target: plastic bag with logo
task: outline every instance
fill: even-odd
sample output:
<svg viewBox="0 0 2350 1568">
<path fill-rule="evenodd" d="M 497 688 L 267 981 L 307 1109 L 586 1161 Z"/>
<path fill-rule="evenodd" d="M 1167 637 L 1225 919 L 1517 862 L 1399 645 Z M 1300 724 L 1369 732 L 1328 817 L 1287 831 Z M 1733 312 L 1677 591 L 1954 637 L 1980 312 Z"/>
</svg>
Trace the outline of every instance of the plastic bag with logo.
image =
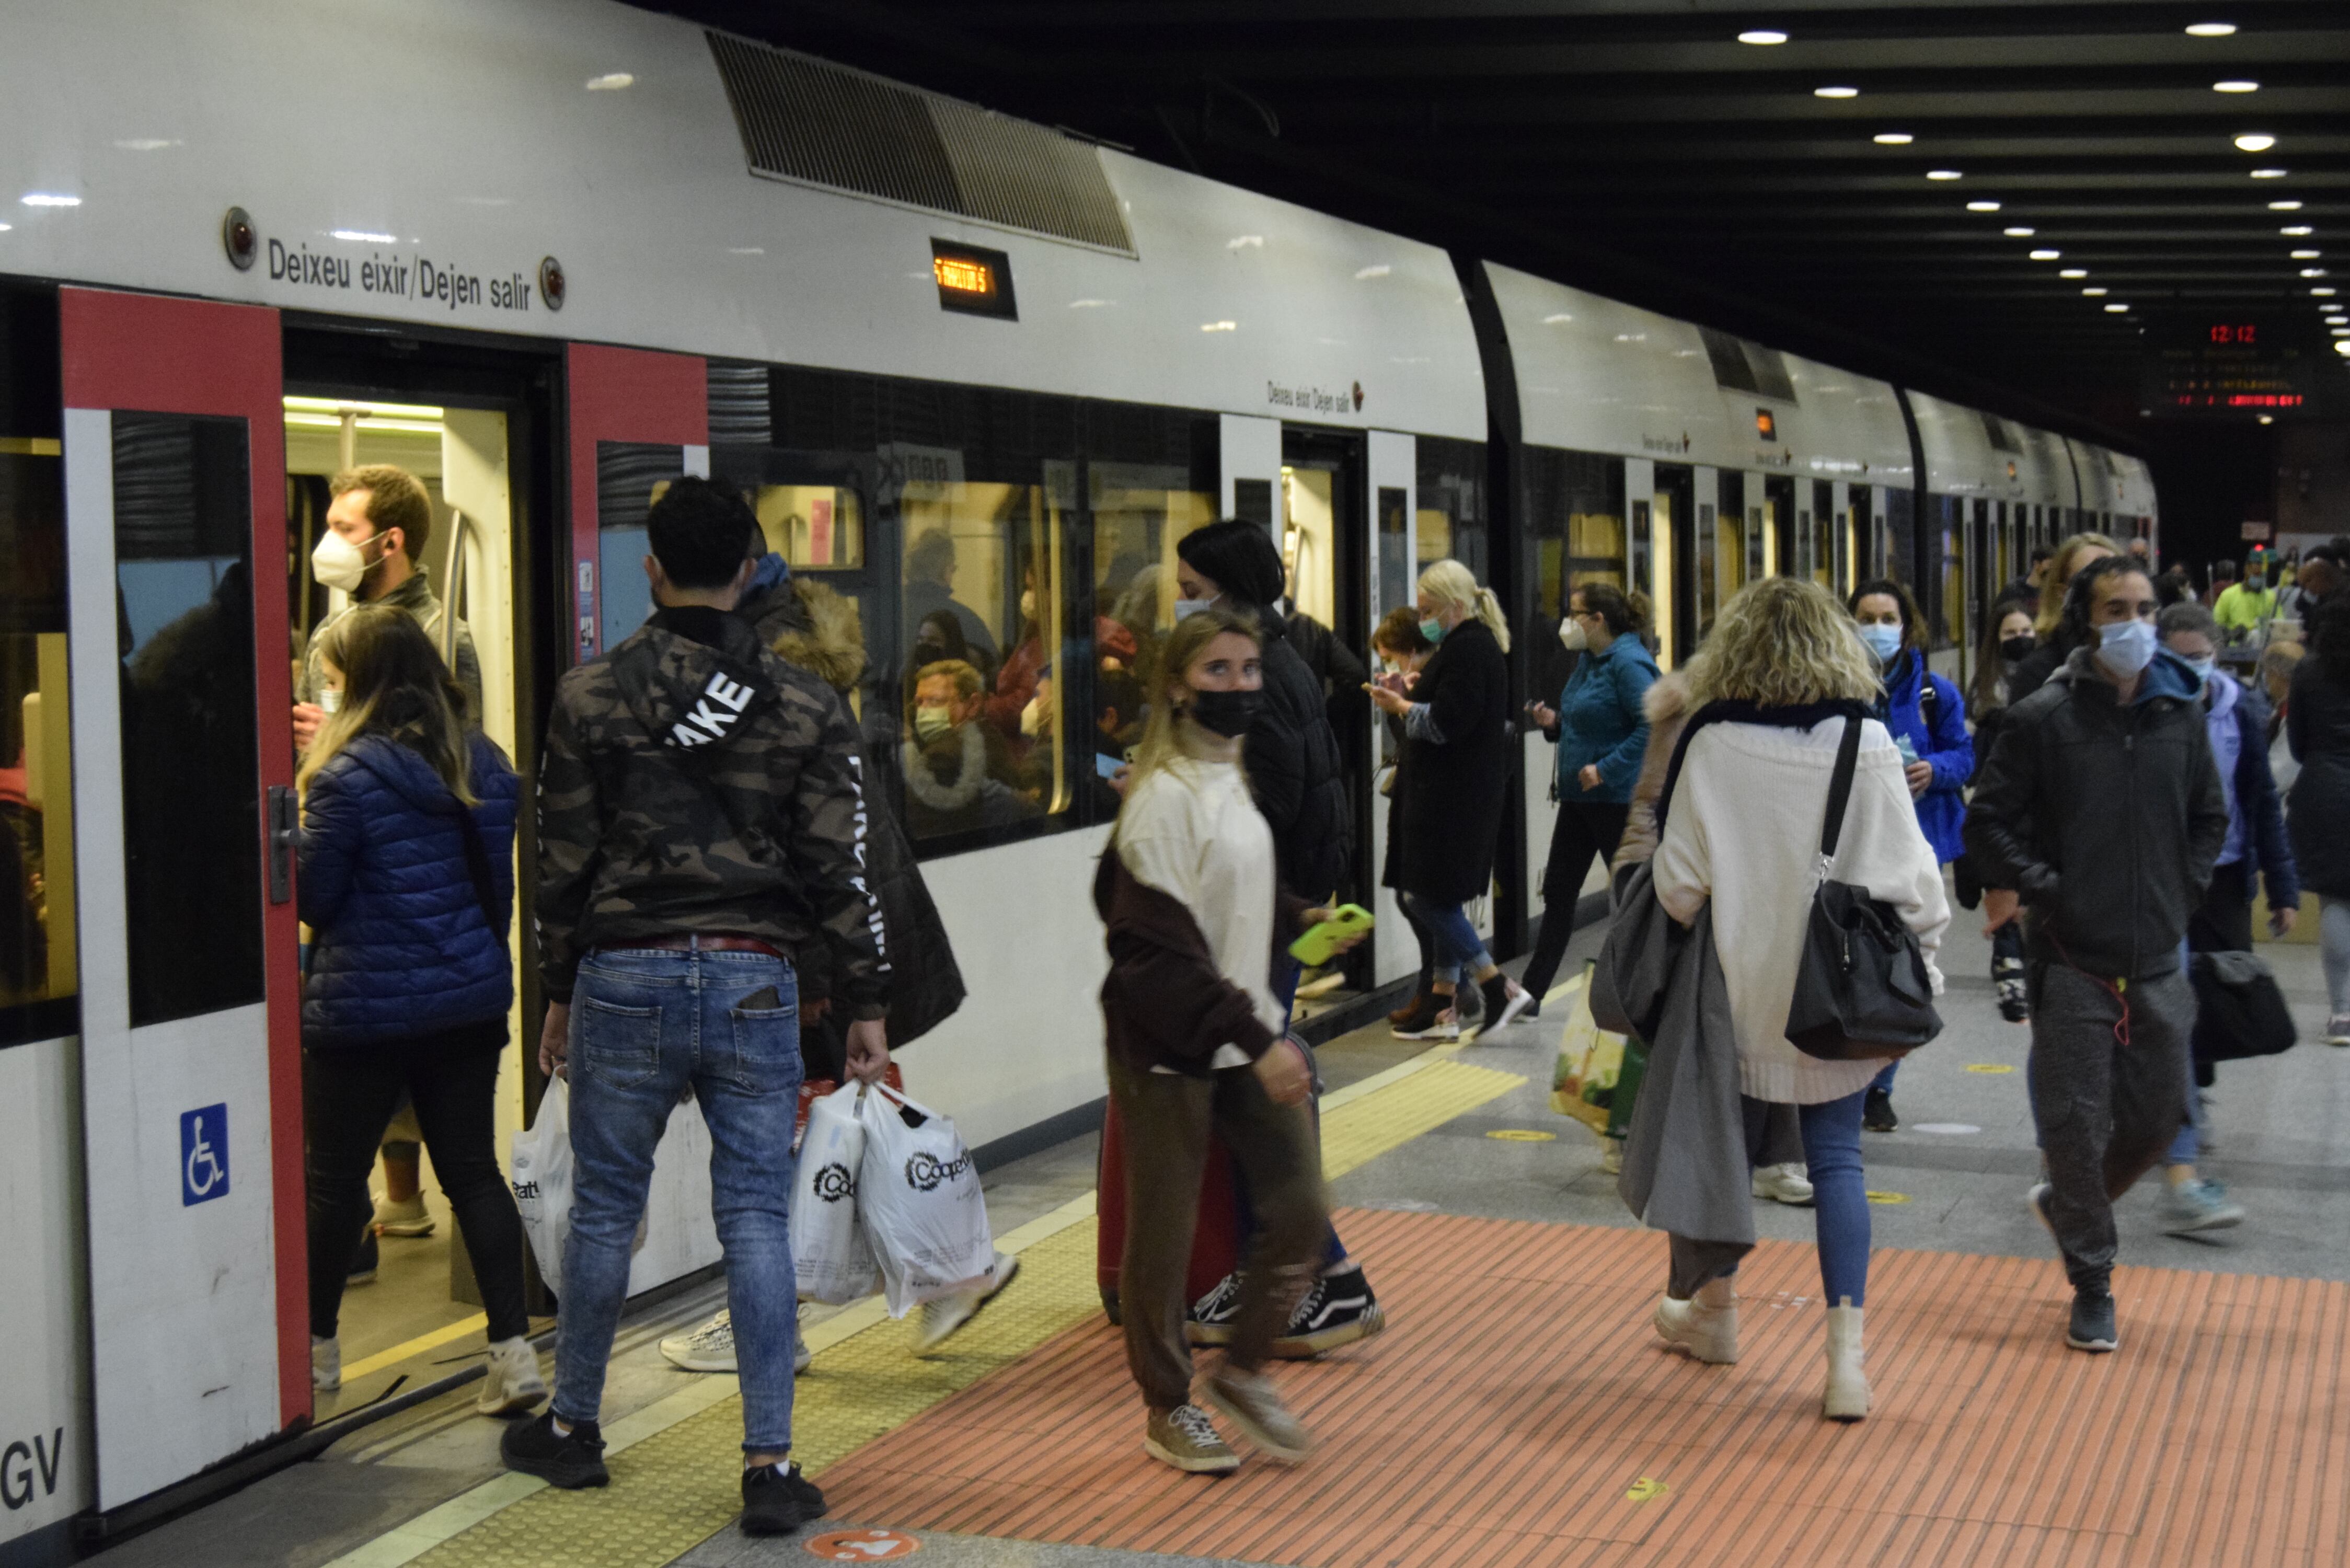
<svg viewBox="0 0 2350 1568">
<path fill-rule="evenodd" d="M 542 1279 L 559 1295 L 562 1289 L 562 1260 L 572 1203 L 572 1149 L 569 1131 L 567 1082 L 559 1076 L 548 1082 L 532 1127 L 513 1135 L 511 1156 L 511 1185 L 527 1241 L 537 1261 Z"/>
<path fill-rule="evenodd" d="M 869 1090 L 856 1109 L 866 1137 L 856 1194 L 859 1216 L 880 1267 L 889 1312 L 899 1318 L 921 1303 L 979 1288 L 993 1263 L 993 1244 L 976 1168 L 950 1119 L 885 1087 Z"/>
<path fill-rule="evenodd" d="M 866 1139 L 857 1103 L 864 1085 L 853 1083 L 812 1101 L 802 1141 L 788 1223 L 799 1299 L 837 1304 L 860 1299 L 876 1290 L 876 1266 L 857 1214 L 858 1177 Z"/>
</svg>

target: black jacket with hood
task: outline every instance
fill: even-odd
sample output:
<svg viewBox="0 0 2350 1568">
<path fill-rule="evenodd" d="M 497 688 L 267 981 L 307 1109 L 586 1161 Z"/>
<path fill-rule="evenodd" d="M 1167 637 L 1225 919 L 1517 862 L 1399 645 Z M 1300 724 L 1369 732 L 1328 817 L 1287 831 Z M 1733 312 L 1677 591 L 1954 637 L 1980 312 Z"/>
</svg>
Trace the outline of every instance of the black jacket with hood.
<svg viewBox="0 0 2350 1568">
<path fill-rule="evenodd" d="M 2026 951 L 2033 963 L 2063 962 L 2101 978 L 2155 977 L 2176 971 L 2188 919 L 2199 907 L 2227 833 L 2229 814 L 2192 670 L 2165 651 L 2146 669 L 2137 698 L 2125 707 L 2086 648 L 2077 649 L 2038 692 L 2011 707 L 1975 790 L 1964 827 L 1965 845 L 1985 887 L 2017 889 L 2025 907 Z"/>
<path fill-rule="evenodd" d="M 1327 717 L 1322 683 L 1290 642 L 1287 625 L 1280 616 L 1267 609 L 1255 615 L 1262 630 L 1263 704 L 1244 742 L 1244 763 L 1253 800 L 1274 833 L 1280 881 L 1300 896 L 1318 901 L 1339 888 L 1347 872 L 1352 815 L 1337 740 Z"/>
<path fill-rule="evenodd" d="M 858 1021 L 888 1016 L 892 967 L 882 909 L 868 886 L 869 813 L 856 730 L 831 687 L 765 649 L 748 620 L 712 608 L 662 608 L 607 655 L 567 671 L 558 683 L 539 770 L 537 913 L 542 981 L 551 1000 L 568 1002 L 579 961 L 591 948 L 664 934 L 731 933 L 764 940 L 788 954 L 822 940 L 833 959 L 833 992 Z"/>
</svg>

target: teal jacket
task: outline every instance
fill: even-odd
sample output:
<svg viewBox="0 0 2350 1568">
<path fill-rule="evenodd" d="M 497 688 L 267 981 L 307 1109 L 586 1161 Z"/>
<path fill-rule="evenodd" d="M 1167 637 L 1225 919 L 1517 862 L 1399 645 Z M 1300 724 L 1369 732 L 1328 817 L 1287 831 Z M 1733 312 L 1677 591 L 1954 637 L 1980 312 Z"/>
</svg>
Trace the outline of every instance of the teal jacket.
<svg viewBox="0 0 2350 1568">
<path fill-rule="evenodd" d="M 1556 742 L 1556 792 L 1559 801 L 1591 804 L 1627 804 L 1640 769 L 1649 732 L 1642 699 L 1660 672 L 1655 660 L 1635 635 L 1617 636 L 1604 653 L 1585 652 L 1565 687 L 1557 705 L 1558 724 L 1547 732 Z M 1601 781 L 1596 789 L 1583 790 L 1576 777 L 1583 766 L 1596 764 Z"/>
</svg>

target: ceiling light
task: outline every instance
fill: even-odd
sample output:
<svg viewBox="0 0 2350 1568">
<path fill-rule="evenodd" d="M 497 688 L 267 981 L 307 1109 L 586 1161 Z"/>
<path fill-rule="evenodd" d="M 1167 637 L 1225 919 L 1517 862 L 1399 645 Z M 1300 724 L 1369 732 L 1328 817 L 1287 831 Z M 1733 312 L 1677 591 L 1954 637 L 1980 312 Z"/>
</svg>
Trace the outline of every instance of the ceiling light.
<svg viewBox="0 0 2350 1568">
<path fill-rule="evenodd" d="M 2251 171 L 2251 177 L 2257 179 L 2272 179 L 2287 177 L 2289 171 L 2280 168 L 2262 168 Z"/>
<path fill-rule="evenodd" d="M 2294 249 L 2290 254 L 2290 259 L 2300 260 L 2311 260 L 2319 259 L 2322 254 L 2318 249 Z"/>
<path fill-rule="evenodd" d="M 42 208 L 67 208 L 77 207 L 82 203 L 79 196 L 45 192 L 29 192 L 20 198 L 21 203 L 28 207 Z"/>
<path fill-rule="evenodd" d="M 2316 286 L 2308 290 L 2312 296 L 2318 297 L 2331 297 L 2336 294 L 2335 288 L 2329 286 Z"/>
<path fill-rule="evenodd" d="M 2081 292 L 2085 296 L 2101 296 L 2106 295 L 2109 291 L 2105 286 L 2093 286 L 2084 287 Z"/>
<path fill-rule="evenodd" d="M 1788 35 L 1782 31 L 1768 29 L 1752 29 L 1737 34 L 1737 40 L 1741 43 L 1756 46 L 1772 46 L 1782 45 L 1788 41 Z"/>
<path fill-rule="evenodd" d="M 1962 178 L 1962 171 L 1952 170 L 1934 170 L 1928 171 L 1926 176 L 1929 181 L 1955 181 Z"/>
<path fill-rule="evenodd" d="M 2350 339 L 2345 339 L 2334 342 L 2335 352 L 2350 358 Z"/>
<path fill-rule="evenodd" d="M 2119 314 L 2127 311 L 2130 306 L 2122 303 L 2108 303 L 2103 307 L 2106 313 Z"/>
<path fill-rule="evenodd" d="M 2001 204 L 1998 201 L 1980 200 L 1969 202 L 1966 205 L 1967 211 L 1978 213 L 1989 213 L 2001 211 Z"/>
<path fill-rule="evenodd" d="M 1908 145 L 1915 140 L 1911 133 L 1893 131 L 1877 133 L 1873 138 L 1874 142 L 1880 145 L 1893 146 Z"/>
<path fill-rule="evenodd" d="M 2267 133 L 2242 133 L 2233 137 L 2233 145 L 2240 150 L 2248 152 L 2258 152 L 2271 150 L 2276 143 L 2276 137 Z"/>
<path fill-rule="evenodd" d="M 2076 279 L 2087 276 L 2087 269 L 2075 267 L 2062 269 L 2059 274 L 2060 277 L 2070 279 Z"/>
<path fill-rule="evenodd" d="M 2048 261 L 2059 259 L 2062 253 L 2056 249 L 2042 248 L 2033 250 L 2029 253 L 2030 259 L 2036 261 Z"/>
<path fill-rule="evenodd" d="M 2303 203 L 2298 200 L 2281 200 L 2268 202 L 2269 210 L 2282 212 L 2300 211 Z"/>
<path fill-rule="evenodd" d="M 588 91 L 602 91 L 624 89 L 633 85 L 635 78 L 631 74 L 624 72 L 613 72 L 588 78 L 585 85 Z"/>
<path fill-rule="evenodd" d="M 2262 425 L 2270 425 L 2273 423 L 2273 415 L 2262 414 L 2258 416 L 2258 422 Z"/>
<path fill-rule="evenodd" d="M 2291 237 L 2307 236 L 2314 233 L 2313 226 L 2305 224 L 2282 226 L 2279 232 L 2281 235 Z"/>
<path fill-rule="evenodd" d="M 2009 226 L 2002 231 L 2007 237 L 2033 237 L 2036 232 L 2034 228 L 2027 226 Z"/>
<path fill-rule="evenodd" d="M 2214 82 L 2212 90 L 2222 93 L 2236 94 L 2245 94 L 2259 91 L 2260 85 L 2257 81 L 2235 79 Z"/>
<path fill-rule="evenodd" d="M 2316 267 L 2301 268 L 2299 275 L 2303 278 L 2315 278 L 2328 275 L 2327 269 Z"/>
<path fill-rule="evenodd" d="M 2236 24 L 2226 22 L 2206 22 L 2188 26 L 2184 30 L 2188 35 L 2201 37 L 2220 37 L 2232 36 L 2237 30 Z"/>
<path fill-rule="evenodd" d="M 1846 99 L 1859 97 L 1859 88 L 1849 86 L 1825 86 L 1814 89 L 1814 96 L 1822 99 Z"/>
</svg>

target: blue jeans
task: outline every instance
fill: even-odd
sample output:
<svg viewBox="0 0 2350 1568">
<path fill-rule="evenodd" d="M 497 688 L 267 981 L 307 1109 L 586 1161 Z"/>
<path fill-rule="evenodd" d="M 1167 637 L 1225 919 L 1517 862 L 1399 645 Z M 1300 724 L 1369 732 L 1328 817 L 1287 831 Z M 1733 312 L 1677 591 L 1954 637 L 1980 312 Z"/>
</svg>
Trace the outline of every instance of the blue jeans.
<svg viewBox="0 0 2350 1568">
<path fill-rule="evenodd" d="M 1463 978 L 1464 965 L 1472 980 L 1476 973 L 1492 967 L 1493 961 L 1460 903 L 1445 904 L 1406 891 L 1399 898 L 1434 938 L 1436 950 L 1435 979 L 1456 983 Z"/>
<path fill-rule="evenodd" d="M 1870 1248 L 1870 1221 L 1861 1156 L 1862 1116 L 1866 1090 L 1835 1101 L 1799 1106 L 1798 1112 L 1809 1179 L 1814 1187 L 1817 1248 L 1826 1305 L 1864 1307 Z"/>
<path fill-rule="evenodd" d="M 727 1267 L 728 1299 L 739 1359 L 746 1451 L 783 1453 L 791 1444 L 796 1291 L 788 1231 L 788 1203 L 795 1176 L 794 1124 L 802 1075 L 795 976 L 790 963 L 756 952 L 602 949 L 580 965 L 572 1008 L 569 1047 L 574 1195 L 561 1285 L 561 1320 L 553 1410 L 568 1423 L 597 1419 L 609 1353 L 628 1286 L 633 1236 L 645 1205 L 657 1145 L 689 1086 L 700 1103 L 712 1141 L 712 1211 Z"/>
</svg>

